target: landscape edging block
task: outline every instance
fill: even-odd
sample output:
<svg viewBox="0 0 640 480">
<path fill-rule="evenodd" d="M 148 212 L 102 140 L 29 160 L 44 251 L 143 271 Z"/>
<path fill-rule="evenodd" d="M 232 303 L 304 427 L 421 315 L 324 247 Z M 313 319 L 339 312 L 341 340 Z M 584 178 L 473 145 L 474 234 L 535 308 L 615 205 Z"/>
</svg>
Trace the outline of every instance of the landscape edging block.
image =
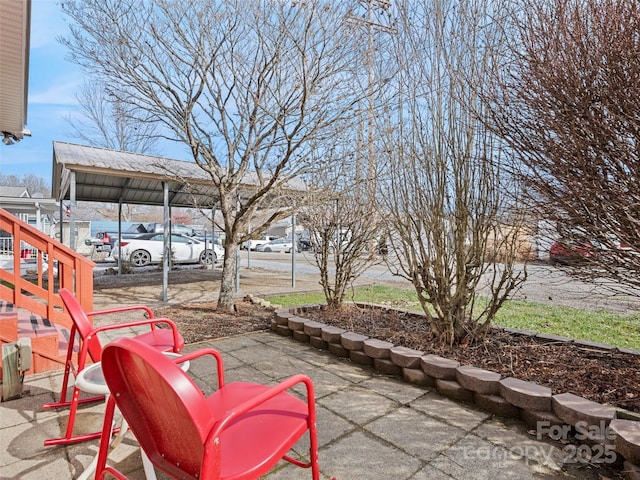
<svg viewBox="0 0 640 480">
<path fill-rule="evenodd" d="M 366 354 L 371 357 L 375 359 L 388 359 L 390 356 L 390 350 L 395 346 L 391 343 L 373 338 L 369 338 L 364 341 L 363 349 Z"/>
<path fill-rule="evenodd" d="M 390 360 L 401 368 L 417 368 L 421 366 L 421 357 L 424 356 L 424 352 L 401 346 L 396 346 L 390 349 Z"/>
<path fill-rule="evenodd" d="M 456 380 L 465 388 L 474 392 L 486 395 L 499 395 L 499 382 L 502 377 L 501 374 L 469 365 L 465 365 L 457 368 L 456 371 Z"/>
<path fill-rule="evenodd" d="M 421 357 L 421 369 L 427 374 L 435 378 L 445 380 L 456 380 L 456 370 L 461 365 L 457 361 L 429 354 Z"/>
<path fill-rule="evenodd" d="M 625 458 L 625 468 L 635 467 L 625 478 L 635 480 L 640 460 L 640 421 L 616 419 L 616 408 L 599 404 L 567 392 L 553 395 L 548 387 L 511 377 L 501 378 L 497 383 L 500 396 L 478 392 L 464 386 L 457 378 L 461 368 L 463 381 L 468 380 L 463 374 L 476 371 L 481 372 L 480 377 L 486 376 L 489 384 L 496 380 L 491 374 L 500 377 L 499 373 L 470 366 L 461 366 L 457 361 L 429 354 L 418 357 L 421 368 L 404 368 L 392 362 L 390 358 L 373 358 L 364 351 L 365 342 L 370 340 L 370 344 L 389 343 L 317 322 L 310 322 L 318 325 L 319 335 L 309 337 L 321 342 L 337 357 L 350 358 L 352 354 L 364 365 L 373 365 L 379 372 L 403 377 L 408 382 L 424 386 L 434 386 L 443 395 L 456 400 L 472 402 L 493 414 L 516 417 L 520 411 L 520 418 L 530 429 L 542 422 L 558 426 L 571 424 L 555 414 L 555 409 L 568 420 L 591 423 L 595 420 L 609 421 L 608 426 L 616 432 L 614 443 L 617 452 Z M 270 329 L 281 336 L 293 336 L 293 331 L 286 325 L 280 325 L 277 319 L 286 317 L 278 309 Z M 502 328 L 506 332 L 562 342 L 564 337 L 547 336 L 524 330 Z M 569 414 L 566 404 L 574 400 L 579 405 L 586 407 L 587 413 L 574 408 Z M 617 348 L 594 342 L 581 342 L 586 345 L 610 351 Z M 322 308 L 317 305 L 292 308 L 297 314 L 303 309 Z M 500 413 L 499 409 L 508 405 L 512 407 Z M 640 354 L 631 349 L 630 354 Z M 336 341 L 331 343 L 325 337 Z M 410 350 L 405 347 L 392 347 Z M 600 443 L 609 443 L 604 439 Z"/>
<path fill-rule="evenodd" d="M 341 335 L 341 343 L 343 347 L 349 350 L 356 350 L 358 351 L 363 350 L 364 345 L 364 341 L 368 339 L 368 337 L 360 334 L 349 332 L 347 331 Z"/>
<path fill-rule="evenodd" d="M 553 412 L 562 420 L 567 424 L 575 426 L 580 422 L 584 422 L 588 425 L 600 425 L 601 421 L 606 427 L 616 416 L 616 409 L 611 407 L 600 404 L 570 393 L 563 393 L 552 396 L 552 400 Z"/>
<path fill-rule="evenodd" d="M 550 388 L 535 383 L 522 380 L 512 377 L 507 377 L 499 380 L 500 395 L 512 404 L 525 410 L 552 411 L 552 392 Z"/>
<path fill-rule="evenodd" d="M 628 420 L 613 419 L 610 424 L 609 427 L 615 435 L 614 442 L 616 450 L 619 453 L 628 461 L 635 465 L 640 465 L 640 423 Z"/>
</svg>

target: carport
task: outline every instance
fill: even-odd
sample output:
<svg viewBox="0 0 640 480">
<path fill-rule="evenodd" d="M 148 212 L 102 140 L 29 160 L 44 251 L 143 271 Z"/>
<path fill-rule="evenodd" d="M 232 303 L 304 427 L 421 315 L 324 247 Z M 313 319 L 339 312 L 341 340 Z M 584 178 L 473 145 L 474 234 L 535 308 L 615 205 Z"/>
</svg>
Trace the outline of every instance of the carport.
<svg viewBox="0 0 640 480">
<path fill-rule="evenodd" d="M 219 202 L 218 193 L 207 174 L 193 162 L 183 161 L 61 142 L 53 142 L 52 196 L 60 203 L 60 219 L 64 215 L 62 201 L 66 199 L 70 203 L 69 219 L 71 232 L 75 231 L 75 212 L 78 201 L 85 201 L 118 204 L 119 236 L 122 232 L 120 226 L 122 204 L 132 204 L 158 206 L 164 206 L 165 242 L 165 250 L 163 270 L 163 301 L 167 299 L 169 260 L 168 250 L 169 222 L 172 207 L 214 209 Z M 248 190 L 258 184 L 257 178 L 247 175 L 245 183 Z M 299 191 L 305 189 L 304 182 L 290 182 L 289 189 Z M 71 234 L 70 247 L 75 250 L 75 238 Z"/>
</svg>

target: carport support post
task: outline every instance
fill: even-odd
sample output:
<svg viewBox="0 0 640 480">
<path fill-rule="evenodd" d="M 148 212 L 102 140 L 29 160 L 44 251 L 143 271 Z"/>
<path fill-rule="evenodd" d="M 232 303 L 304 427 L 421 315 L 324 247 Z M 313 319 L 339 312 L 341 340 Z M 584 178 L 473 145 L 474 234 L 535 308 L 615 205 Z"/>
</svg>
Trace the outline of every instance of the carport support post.
<svg viewBox="0 0 640 480">
<path fill-rule="evenodd" d="M 118 207 L 118 236 L 114 245 L 114 246 L 118 248 L 118 275 L 122 275 L 122 250 L 121 246 L 122 232 L 122 198 L 119 198 Z"/>
<path fill-rule="evenodd" d="M 72 170 L 70 173 L 70 212 L 69 223 L 70 231 L 69 242 L 69 246 L 72 250 L 76 250 L 75 225 L 75 212 L 77 204 L 76 197 L 76 172 Z"/>
<path fill-rule="evenodd" d="M 59 198 L 60 199 L 59 206 L 59 219 L 60 217 L 59 226 L 59 237 L 60 243 L 64 243 L 64 234 L 63 230 L 64 223 L 63 221 L 64 217 L 63 202 L 63 198 L 62 193 Z"/>
<path fill-rule="evenodd" d="M 166 302 L 168 298 L 168 274 L 170 262 L 170 257 L 169 238 L 170 234 L 169 219 L 169 190 L 168 182 L 162 182 L 163 190 L 164 218 L 163 241 L 164 245 L 163 264 L 163 282 L 162 301 Z"/>
<path fill-rule="evenodd" d="M 292 216 L 292 267 L 291 265 L 292 271 L 292 288 L 296 288 L 296 252 L 297 248 L 296 229 L 296 215 L 295 212 Z"/>
<path fill-rule="evenodd" d="M 251 257 L 250 253 L 251 249 L 250 248 L 250 244 L 251 240 L 249 240 L 247 244 L 247 268 L 251 268 Z M 251 225 L 249 225 L 248 228 L 248 232 L 250 235 L 251 231 Z M 240 244 L 240 248 L 241 250 L 241 246 Z"/>
<path fill-rule="evenodd" d="M 236 294 L 240 292 L 240 266 L 241 258 L 240 253 L 241 245 L 237 245 L 235 255 L 236 253 L 235 274 L 236 274 L 235 289 Z M 240 201 L 238 196 L 236 203 L 236 215 L 240 208 Z"/>
</svg>

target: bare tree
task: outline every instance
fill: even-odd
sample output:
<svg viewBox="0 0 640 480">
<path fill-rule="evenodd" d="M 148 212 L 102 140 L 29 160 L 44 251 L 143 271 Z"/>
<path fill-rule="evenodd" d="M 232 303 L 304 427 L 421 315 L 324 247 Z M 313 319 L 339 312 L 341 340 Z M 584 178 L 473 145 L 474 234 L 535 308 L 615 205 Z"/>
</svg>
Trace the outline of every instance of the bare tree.
<svg viewBox="0 0 640 480">
<path fill-rule="evenodd" d="M 132 107 L 121 102 L 107 94 L 108 88 L 104 81 L 97 78 L 93 78 L 84 82 L 80 91 L 75 95 L 81 108 L 79 114 L 67 115 L 65 119 L 72 129 L 74 137 L 90 145 L 115 150 L 145 154 L 157 154 L 157 124 L 136 117 L 129 112 Z M 142 220 L 151 215 L 150 221 L 154 220 L 159 213 L 149 206 L 125 204 L 120 206 L 98 202 L 82 202 L 82 206 L 96 213 L 104 218 L 118 220 L 118 215 L 123 221 Z"/>
<path fill-rule="evenodd" d="M 348 129 L 338 130 L 332 140 L 332 148 L 322 149 L 322 155 L 327 160 L 327 164 L 321 174 L 314 175 L 309 181 L 314 187 L 301 214 L 308 229 L 315 263 L 319 269 L 321 286 L 329 309 L 340 309 L 353 282 L 357 278 L 377 260 L 370 255 L 370 246 L 380 238 L 382 224 L 375 208 L 368 195 L 368 180 L 362 180 L 354 164 L 357 153 L 353 149 L 353 145 L 345 142 L 340 145 L 337 140 L 348 135 Z"/>
<path fill-rule="evenodd" d="M 157 125 L 131 112 L 131 105 L 122 102 L 112 95 L 107 95 L 108 89 L 106 83 L 98 79 L 91 79 L 83 84 L 82 89 L 75 95 L 80 105 L 80 116 L 68 116 L 66 119 L 73 129 L 75 137 L 93 146 L 142 154 L 157 154 Z"/>
<path fill-rule="evenodd" d="M 382 129 L 388 168 L 381 201 L 391 229 L 390 244 L 398 258 L 397 273 L 413 283 L 435 338 L 448 345 L 464 343 L 485 331 L 501 305 L 525 278 L 526 270 L 516 271 L 514 262 L 520 219 L 512 200 L 505 195 L 507 176 L 501 167 L 505 153 L 495 135 L 483 126 L 482 117 L 488 115 L 480 93 L 488 86 L 501 57 L 505 39 L 501 32 L 499 17 L 504 7 L 502 3 L 489 1 L 451 1 L 423 2 L 405 1 L 398 5 L 398 31 L 393 38 L 396 57 L 399 63 L 397 125 L 392 131 Z M 487 297 L 478 297 L 481 288 Z"/>
<path fill-rule="evenodd" d="M 108 81 L 108 93 L 120 103 L 133 107 L 132 112 L 158 124 L 163 135 L 188 146 L 196 163 L 207 173 L 218 192 L 217 205 L 209 205 L 220 210 L 224 220 L 225 254 L 218 308 L 232 308 L 234 294 L 237 244 L 249 238 L 248 223 L 258 209 L 274 206 L 279 207 L 256 232 L 275 220 L 289 216 L 297 205 L 299 192 L 291 192 L 292 178 L 318 167 L 309 161 L 310 140 L 321 142 L 334 122 L 351 114 L 351 105 L 357 100 L 348 80 L 351 52 L 344 34 L 342 7 L 331 2 L 289 2 L 234 0 L 221 1 L 199 0 L 184 2 L 173 0 L 83 0 L 64 2 L 64 10 L 72 21 L 70 36 L 65 41 L 78 63 Z"/>
<path fill-rule="evenodd" d="M 514 47 L 510 72 L 494 104 L 496 131 L 506 140 L 522 162 L 521 174 L 525 181 L 531 211 L 555 227 L 558 237 L 563 237 L 575 255 L 585 261 L 568 266 L 568 273 L 599 284 L 611 280 L 609 286 L 640 286 L 640 117 L 637 112 L 640 101 L 640 4 L 634 0 L 555 0 L 550 2 L 525 2 L 520 16 L 515 18 L 515 28 L 519 35 Z"/>
<path fill-rule="evenodd" d="M 21 176 L 0 174 L 0 185 L 9 186 L 20 186 L 26 188 L 29 194 L 32 196 L 38 192 L 44 196 L 50 196 L 50 187 L 45 184 L 45 180 L 43 178 L 33 174 L 26 174 Z"/>
</svg>

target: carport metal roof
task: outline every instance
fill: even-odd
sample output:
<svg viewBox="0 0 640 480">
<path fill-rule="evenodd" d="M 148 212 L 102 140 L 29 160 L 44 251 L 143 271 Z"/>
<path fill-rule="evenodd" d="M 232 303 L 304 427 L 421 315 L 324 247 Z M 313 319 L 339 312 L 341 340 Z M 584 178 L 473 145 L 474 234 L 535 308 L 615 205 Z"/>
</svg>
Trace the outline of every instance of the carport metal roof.
<svg viewBox="0 0 640 480">
<path fill-rule="evenodd" d="M 62 200 L 113 203 L 122 203 L 152 205 L 165 205 L 165 186 L 168 193 L 168 206 L 185 207 L 214 208 L 218 201 L 218 192 L 205 172 L 193 162 L 180 161 L 158 157 L 59 142 L 53 142 L 52 196 L 59 201 L 62 209 Z M 248 173 L 243 183 L 247 192 L 253 190 L 259 185 L 257 176 L 253 173 Z M 307 188 L 302 180 L 293 179 L 287 183 L 286 188 L 289 192 L 301 192 Z M 169 255 L 165 255 L 163 266 L 163 301 L 167 301 L 168 269 L 168 261 Z M 73 208 L 70 215 L 71 232 L 75 228 Z M 75 236 L 70 237 L 70 247 L 75 248 L 74 242 Z M 168 252 L 168 237 L 165 236 L 165 252 Z M 165 209 L 165 224 L 170 223 Z"/>
<path fill-rule="evenodd" d="M 52 196 L 58 200 L 66 200 L 153 205 L 164 205 L 164 196 L 163 183 L 168 184 L 169 206 L 176 207 L 214 208 L 218 201 L 218 193 L 207 174 L 193 162 L 183 161 L 106 149 L 59 142 L 53 142 Z M 294 180 L 287 183 L 290 190 L 305 190 L 304 182 Z M 244 183 L 248 189 L 258 184 L 255 174 L 248 174 Z M 72 189 L 75 189 L 75 198 L 72 198 Z"/>
</svg>

